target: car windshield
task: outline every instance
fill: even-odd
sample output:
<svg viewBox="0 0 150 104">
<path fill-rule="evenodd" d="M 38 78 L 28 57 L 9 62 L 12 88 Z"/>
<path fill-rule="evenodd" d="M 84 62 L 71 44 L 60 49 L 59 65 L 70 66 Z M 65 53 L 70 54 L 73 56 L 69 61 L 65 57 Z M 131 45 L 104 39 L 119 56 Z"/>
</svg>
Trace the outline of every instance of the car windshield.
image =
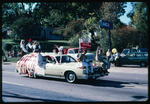
<svg viewBox="0 0 150 104">
<path fill-rule="evenodd" d="M 65 63 L 76 62 L 76 60 L 70 56 L 62 56 L 62 60 L 61 63 Z M 56 56 L 57 61 L 60 63 L 60 56 Z"/>
<path fill-rule="evenodd" d="M 122 53 L 126 53 L 125 54 L 129 52 L 129 49 L 124 49 Z"/>
<path fill-rule="evenodd" d="M 79 52 L 79 49 L 74 49 L 74 52 L 77 53 Z M 80 53 L 82 53 L 84 48 L 81 48 L 80 51 Z"/>
</svg>

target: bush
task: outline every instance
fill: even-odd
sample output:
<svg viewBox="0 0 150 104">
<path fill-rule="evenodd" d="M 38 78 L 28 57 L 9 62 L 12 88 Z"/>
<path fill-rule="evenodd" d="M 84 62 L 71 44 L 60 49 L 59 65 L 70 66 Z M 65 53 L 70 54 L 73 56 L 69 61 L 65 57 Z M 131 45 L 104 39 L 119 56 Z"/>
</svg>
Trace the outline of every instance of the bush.
<svg viewBox="0 0 150 104">
<path fill-rule="evenodd" d="M 79 36 L 78 35 L 75 37 L 70 38 L 70 42 L 71 44 L 70 45 L 74 47 L 79 47 Z"/>
<path fill-rule="evenodd" d="M 13 44 L 5 44 L 5 45 L 4 49 L 8 51 L 11 51 L 12 45 Z"/>
</svg>

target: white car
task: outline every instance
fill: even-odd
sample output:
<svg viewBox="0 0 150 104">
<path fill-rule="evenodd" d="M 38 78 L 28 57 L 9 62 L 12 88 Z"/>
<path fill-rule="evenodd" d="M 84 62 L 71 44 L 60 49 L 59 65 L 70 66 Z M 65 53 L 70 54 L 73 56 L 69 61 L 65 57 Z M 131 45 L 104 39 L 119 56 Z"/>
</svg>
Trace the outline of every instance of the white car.
<svg viewBox="0 0 150 104">
<path fill-rule="evenodd" d="M 77 63 L 75 59 L 72 57 L 68 55 L 63 55 L 61 56 L 57 54 L 53 54 L 51 53 L 47 54 L 41 53 L 41 55 L 37 53 L 31 53 L 24 56 L 17 62 L 16 67 L 16 71 L 20 73 L 18 74 L 28 74 L 29 77 L 33 77 L 40 76 L 48 77 L 61 78 L 66 79 L 66 81 L 71 83 L 76 81 L 78 79 L 91 79 L 89 78 L 95 79 L 102 76 L 108 75 L 103 73 L 103 75 L 101 73 L 103 72 L 103 68 L 95 66 L 93 66 L 94 68 L 94 74 L 92 74 L 86 73 L 85 68 L 86 67 L 80 66 L 82 67 L 77 67 Z M 42 60 L 40 59 L 41 57 L 42 59 Z"/>
</svg>

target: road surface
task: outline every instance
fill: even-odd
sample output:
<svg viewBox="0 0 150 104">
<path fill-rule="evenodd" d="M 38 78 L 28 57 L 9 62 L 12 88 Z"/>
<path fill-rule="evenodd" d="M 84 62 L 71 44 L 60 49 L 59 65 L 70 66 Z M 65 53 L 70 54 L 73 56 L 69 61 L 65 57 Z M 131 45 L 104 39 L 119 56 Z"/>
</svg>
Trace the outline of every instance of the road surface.
<svg viewBox="0 0 150 104">
<path fill-rule="evenodd" d="M 9 64 L 2 64 L 2 98 L 3 102 L 100 102 L 107 101 L 105 102 L 120 101 L 122 102 L 127 101 L 147 101 L 148 99 L 148 68 L 141 68 L 138 66 L 132 66 L 114 67 L 112 64 L 111 69 L 109 69 L 110 74 L 108 76 L 102 77 L 94 81 L 90 81 L 82 80 L 77 83 L 70 84 L 70 83 L 65 82 L 65 80 L 61 79 L 47 78 L 39 77 L 35 79 L 36 78 L 30 78 L 29 79 L 27 75 L 19 75 L 19 74 L 15 72 L 15 64 L 17 63 L 13 63 Z"/>
</svg>

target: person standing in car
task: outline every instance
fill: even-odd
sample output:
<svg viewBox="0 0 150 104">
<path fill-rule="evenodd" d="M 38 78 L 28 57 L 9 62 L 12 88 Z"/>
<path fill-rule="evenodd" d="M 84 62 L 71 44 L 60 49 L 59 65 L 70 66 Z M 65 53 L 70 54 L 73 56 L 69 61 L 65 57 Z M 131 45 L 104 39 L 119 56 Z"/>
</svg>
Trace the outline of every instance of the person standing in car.
<svg viewBox="0 0 150 104">
<path fill-rule="evenodd" d="M 35 41 L 33 44 L 33 52 L 37 52 L 41 51 L 41 47 L 39 43 L 40 42 Z"/>
<path fill-rule="evenodd" d="M 27 49 L 29 53 L 33 52 L 32 39 L 30 37 L 29 42 L 26 46 L 26 50 Z"/>
<path fill-rule="evenodd" d="M 25 47 L 25 40 L 23 38 L 20 43 L 21 53 L 21 57 L 26 54 L 28 53 L 28 52 Z"/>
</svg>

